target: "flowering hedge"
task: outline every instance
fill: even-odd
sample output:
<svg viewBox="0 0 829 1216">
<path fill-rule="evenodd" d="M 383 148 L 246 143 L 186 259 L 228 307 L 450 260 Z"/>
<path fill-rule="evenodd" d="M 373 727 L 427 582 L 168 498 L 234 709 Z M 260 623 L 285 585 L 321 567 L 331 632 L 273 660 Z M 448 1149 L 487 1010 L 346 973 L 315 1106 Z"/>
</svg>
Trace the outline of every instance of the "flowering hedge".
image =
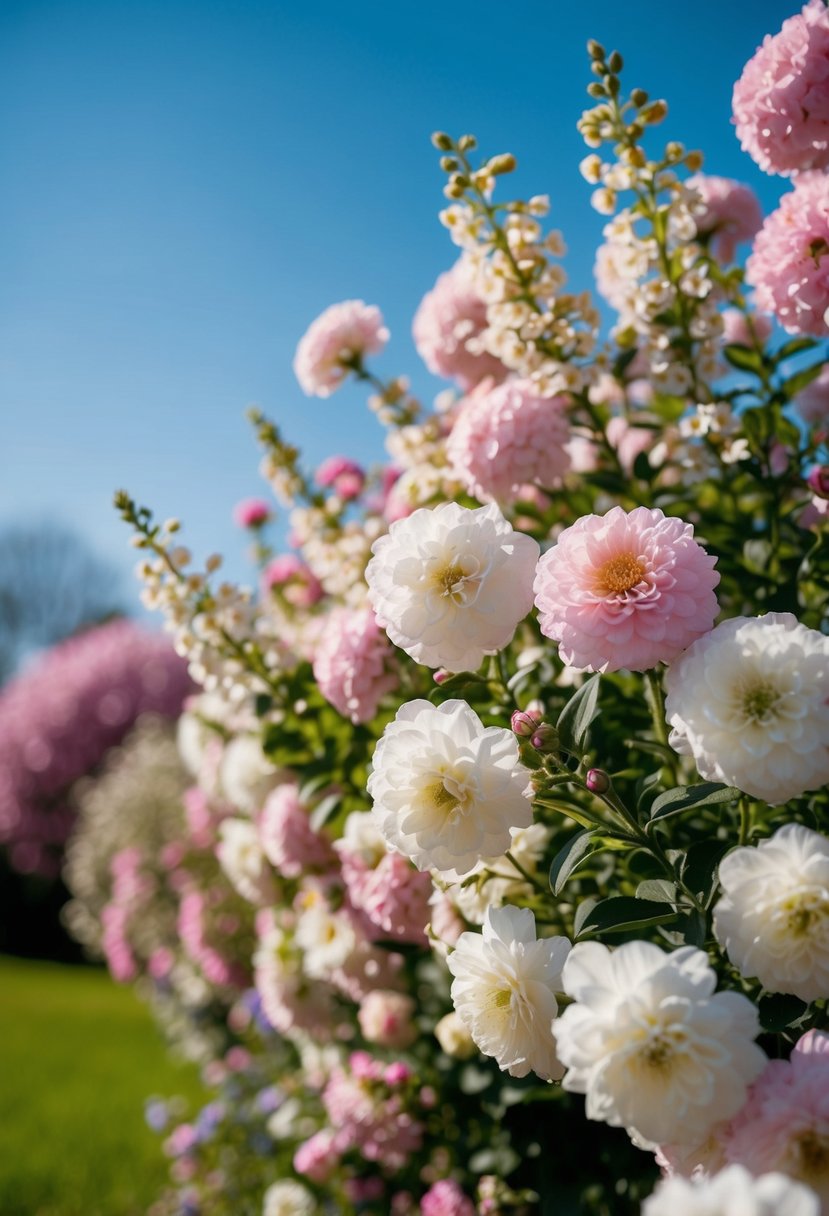
<svg viewBox="0 0 829 1216">
<path fill-rule="evenodd" d="M 180 939 L 208 983 L 235 994 L 228 1027 L 241 1041 L 207 1069 L 218 1098 L 166 1139 L 175 1184 L 158 1213 L 496 1213 L 636 1213 L 661 1168 L 668 1177 L 643 1204 L 645 1213 L 829 1213 L 829 819 L 829 682 L 826 431 L 829 282 L 828 11 L 813 0 L 758 51 L 734 92 L 739 138 L 763 168 L 793 175 L 792 189 L 765 222 L 747 187 L 701 173 L 702 155 L 655 139 L 667 105 L 621 83 L 622 57 L 590 42 L 593 106 L 580 119 L 593 205 L 609 218 L 596 263 L 597 286 L 618 317 L 605 339 L 589 293 L 567 289 L 560 233 L 544 230 L 548 198 L 502 199 L 498 188 L 516 163 L 507 153 L 478 161 L 474 137 L 433 136 L 447 180 L 442 220 L 462 254 L 417 308 L 414 338 L 427 367 L 455 383 L 426 411 L 403 378 L 381 381 L 369 361 L 390 339 L 378 308 L 353 299 L 328 308 L 300 341 L 294 369 L 305 393 L 325 399 L 350 378 L 367 384 L 391 462 L 374 473 L 338 456 L 309 478 L 273 423 L 254 412 L 264 476 L 289 514 L 292 553 L 272 554 L 263 537 L 270 508 L 244 503 L 238 519 L 256 532 L 263 569 L 260 596 L 215 579 L 218 557 L 196 570 L 172 520 L 160 526 L 124 492 L 116 505 L 135 531 L 146 605 L 160 609 L 204 694 L 182 722 L 182 745 L 200 792 L 198 823 L 253 926 L 249 936 L 230 927 L 225 886 L 180 887 Z M 753 241 L 745 272 L 732 259 Z"/>
</svg>

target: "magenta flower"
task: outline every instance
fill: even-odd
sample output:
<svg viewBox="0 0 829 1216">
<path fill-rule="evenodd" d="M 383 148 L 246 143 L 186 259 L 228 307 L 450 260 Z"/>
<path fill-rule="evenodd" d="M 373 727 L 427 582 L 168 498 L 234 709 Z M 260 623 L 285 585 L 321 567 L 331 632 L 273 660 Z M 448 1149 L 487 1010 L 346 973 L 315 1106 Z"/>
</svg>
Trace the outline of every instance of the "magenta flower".
<svg viewBox="0 0 829 1216">
<path fill-rule="evenodd" d="M 693 527 L 679 519 L 665 517 L 661 510 L 639 507 L 628 514 L 618 505 L 604 516 L 586 515 L 561 533 L 556 544 L 539 561 L 534 587 L 542 632 L 559 643 L 560 658 L 570 666 L 591 671 L 646 670 L 662 662 L 671 663 L 688 645 L 711 629 L 719 607 L 713 590 L 720 578 L 713 568 L 716 561 L 693 538 Z"/>
<path fill-rule="evenodd" d="M 447 442 L 447 455 L 454 471 L 467 490 L 482 502 L 496 501 L 501 504 L 513 503 L 523 485 L 548 487 L 558 484 L 571 465 L 567 445 L 571 435 L 564 397 L 540 398 L 529 381 L 512 380 L 496 387 L 483 384 L 462 403 Z"/>
<path fill-rule="evenodd" d="M 688 179 L 686 184 L 700 195 L 701 202 L 693 209 L 698 234 L 710 237 L 709 247 L 719 262 L 727 264 L 733 262 L 738 243 L 751 241 L 761 226 L 763 218 L 758 201 L 753 191 L 747 186 L 728 178 L 698 174 Z"/>
<path fill-rule="evenodd" d="M 369 306 L 359 300 L 349 300 L 329 307 L 310 326 L 298 344 L 293 366 L 295 374 L 304 393 L 309 396 L 327 397 L 341 385 L 350 370 L 367 354 L 380 353 L 390 336 L 377 306 Z"/>
<path fill-rule="evenodd" d="M 345 717 L 355 724 L 369 721 L 374 715 L 383 696 L 397 686 L 398 677 L 391 667 L 393 650 L 384 632 L 379 628 L 372 610 L 338 608 L 330 613 L 314 656 L 313 673 L 322 695 Z"/>
<path fill-rule="evenodd" d="M 70 786 L 79 778 L 93 772 L 109 749 L 119 744 L 142 713 L 156 713 L 166 717 L 177 717 L 192 686 L 184 664 L 164 637 L 147 631 L 126 620 L 117 620 L 76 635 L 49 650 L 3 689 L 0 699 L 0 845 L 7 844 L 12 865 L 24 872 L 55 873 L 75 816 L 67 797 Z"/>
<path fill-rule="evenodd" d="M 733 98 L 734 123 L 742 146 L 764 171 L 787 176 L 804 170 L 829 168 L 829 13 L 821 0 L 810 0 L 800 13 L 788 18 L 776 35 L 767 35 L 762 45 L 746 66 L 734 89 Z"/>
<path fill-rule="evenodd" d="M 507 369 L 497 357 L 485 351 L 478 350 L 475 345 L 487 323 L 487 307 L 476 288 L 474 268 L 466 257 L 462 256 L 451 269 L 440 276 L 433 289 L 424 296 L 413 321 L 413 335 L 417 351 L 433 374 L 455 381 L 467 392 L 488 376 L 499 381 L 504 379 Z"/>
<path fill-rule="evenodd" d="M 773 313 L 788 332 L 826 337 L 829 332 L 826 315 L 829 304 L 829 179 L 822 171 L 799 175 L 792 191 L 783 196 L 779 208 L 768 216 L 755 241 L 754 249 L 746 264 L 746 281 L 755 288 L 758 309 Z"/>
</svg>

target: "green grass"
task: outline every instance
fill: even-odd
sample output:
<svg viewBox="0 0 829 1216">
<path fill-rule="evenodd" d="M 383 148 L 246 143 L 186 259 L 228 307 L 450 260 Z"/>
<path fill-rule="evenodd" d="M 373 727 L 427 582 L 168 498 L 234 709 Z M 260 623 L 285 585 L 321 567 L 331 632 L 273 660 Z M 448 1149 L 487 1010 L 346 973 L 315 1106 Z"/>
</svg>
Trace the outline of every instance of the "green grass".
<svg viewBox="0 0 829 1216">
<path fill-rule="evenodd" d="M 196 1069 L 172 1063 L 149 1013 L 129 989 L 116 986 L 104 971 L 0 958 L 0 1215 L 11 1216 L 142 1216 L 165 1182 L 167 1167 L 158 1136 L 145 1128 L 142 1101 L 151 1094 L 182 1094 L 197 1100 L 199 1091 Z"/>
</svg>

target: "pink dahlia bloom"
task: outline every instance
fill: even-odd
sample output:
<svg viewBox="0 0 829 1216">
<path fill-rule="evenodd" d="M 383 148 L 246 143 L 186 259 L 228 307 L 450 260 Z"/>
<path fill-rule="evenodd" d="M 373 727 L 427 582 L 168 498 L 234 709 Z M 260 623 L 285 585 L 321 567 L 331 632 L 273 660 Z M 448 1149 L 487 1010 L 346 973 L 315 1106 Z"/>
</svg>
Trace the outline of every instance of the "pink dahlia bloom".
<svg viewBox="0 0 829 1216">
<path fill-rule="evenodd" d="M 325 488 L 332 488 L 340 498 L 348 501 L 359 496 L 365 484 L 365 472 L 357 463 L 343 456 L 335 455 L 324 460 L 316 470 L 315 477 L 317 484 Z"/>
<path fill-rule="evenodd" d="M 367 722 L 373 717 L 383 696 L 397 686 L 398 676 L 389 669 L 393 651 L 385 634 L 380 630 L 372 610 L 337 608 L 329 615 L 314 656 L 313 673 L 322 694 L 341 714 L 355 724 Z"/>
<path fill-rule="evenodd" d="M 293 1165 L 296 1172 L 321 1185 L 327 1182 L 340 1162 L 340 1152 L 337 1134 L 330 1129 L 324 1128 L 313 1135 L 297 1149 L 293 1159 Z"/>
<path fill-rule="evenodd" d="M 508 371 L 498 358 L 491 354 L 470 349 L 487 325 L 486 305 L 476 289 L 474 268 L 464 255 L 451 268 L 439 277 L 434 287 L 423 299 L 415 315 L 413 326 L 413 337 L 419 354 L 433 374 L 456 381 L 466 392 L 487 377 L 503 380 Z"/>
<path fill-rule="evenodd" d="M 726 1142 L 726 1155 L 729 1162 L 741 1164 L 756 1175 L 776 1170 L 805 1183 L 820 1196 L 823 1213 L 829 1213 L 829 1035 L 813 1030 L 799 1038 L 789 1061 L 772 1060 L 751 1088 L 746 1103 L 732 1122 Z"/>
<path fill-rule="evenodd" d="M 762 310 L 773 313 L 788 332 L 827 337 L 829 329 L 825 315 L 829 306 L 829 179 L 822 171 L 799 175 L 792 191 L 783 196 L 779 208 L 768 216 L 756 238 L 753 251 L 746 264 L 746 281 L 755 288 L 757 306 Z"/>
<path fill-rule="evenodd" d="M 522 487 L 529 484 L 547 487 L 557 484 L 570 467 L 569 441 L 570 431 L 564 397 L 540 398 L 529 381 L 512 380 L 494 388 L 482 386 L 462 403 L 447 442 L 447 455 L 455 473 L 467 490 L 482 502 L 508 503 L 514 501 Z"/>
<path fill-rule="evenodd" d="M 746 66 L 734 89 L 733 108 L 737 134 L 742 146 L 764 171 L 788 176 L 803 170 L 829 168 L 829 13 L 821 0 L 810 0 L 800 13 L 788 18 L 777 35 L 769 35 Z"/>
<path fill-rule="evenodd" d="M 826 424 L 829 420 L 829 363 L 827 363 L 815 380 L 800 392 L 794 401 L 795 408 L 804 422 L 811 425 Z"/>
<path fill-rule="evenodd" d="M 361 916 L 362 928 L 368 938 L 374 940 L 391 938 L 423 945 L 427 944 L 426 927 L 431 917 L 430 900 L 433 888 L 430 873 L 418 871 L 407 859 L 396 853 L 385 853 L 373 867 L 359 856 L 341 848 L 340 853 L 343 875 L 352 908 Z"/>
<path fill-rule="evenodd" d="M 297 784 L 287 782 L 277 787 L 268 797 L 258 819 L 258 828 L 261 845 L 266 857 L 281 875 L 287 878 L 297 878 L 310 869 L 329 870 L 336 857 L 328 841 L 310 826 L 308 811 L 301 802 Z"/>
<path fill-rule="evenodd" d="M 278 589 L 288 603 L 301 608 L 310 607 L 317 603 L 323 596 L 322 586 L 307 564 L 294 554 L 283 554 L 272 559 L 265 567 L 262 574 L 262 584 L 264 591 L 269 592 Z"/>
<path fill-rule="evenodd" d="M 475 1216 L 476 1208 L 473 1202 L 466 1196 L 457 1183 L 449 1179 L 445 1179 L 433 1184 L 427 1193 L 423 1196 L 420 1207 L 421 1216 Z"/>
<path fill-rule="evenodd" d="M 349 300 L 329 307 L 310 326 L 298 344 L 293 366 L 295 374 L 303 391 L 309 396 L 327 397 L 340 386 L 352 366 L 361 361 L 364 355 L 380 353 L 390 337 L 379 309 L 358 300 Z"/>
<path fill-rule="evenodd" d="M 661 510 L 639 507 L 629 513 L 617 506 L 603 516 L 587 515 L 561 533 L 556 544 L 540 558 L 534 586 L 542 633 L 559 642 L 559 655 L 567 665 L 590 671 L 646 670 L 661 662 L 669 663 L 691 644 L 711 629 L 719 607 L 713 590 L 720 578 L 713 568 L 716 561 L 693 538 L 693 527 L 679 519 L 665 517 Z"/>
<path fill-rule="evenodd" d="M 686 185 L 698 193 L 701 201 L 694 209 L 695 221 L 699 235 L 710 237 L 709 248 L 721 263 L 733 263 L 738 243 L 751 241 L 761 226 L 763 218 L 757 198 L 749 187 L 731 179 L 703 174 L 698 174 L 688 179 Z"/>
<path fill-rule="evenodd" d="M 339 1133 L 338 1139 L 344 1151 L 348 1149 L 357 1150 L 364 1159 L 379 1162 L 391 1170 L 403 1168 L 412 1153 L 421 1147 L 423 1127 L 406 1108 L 404 1096 L 396 1091 L 399 1084 L 404 1086 L 411 1076 L 408 1070 L 401 1074 L 399 1083 L 389 1075 L 382 1063 L 364 1052 L 354 1052 L 349 1059 L 348 1068 L 334 1068 L 321 1097 L 332 1128 Z"/>
</svg>

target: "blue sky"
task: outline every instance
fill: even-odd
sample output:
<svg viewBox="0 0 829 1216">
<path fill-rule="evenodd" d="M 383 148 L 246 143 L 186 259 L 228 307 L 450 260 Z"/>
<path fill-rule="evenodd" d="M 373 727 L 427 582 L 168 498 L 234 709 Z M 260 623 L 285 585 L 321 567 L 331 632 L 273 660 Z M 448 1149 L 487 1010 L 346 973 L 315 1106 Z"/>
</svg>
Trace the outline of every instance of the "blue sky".
<svg viewBox="0 0 829 1216">
<path fill-rule="evenodd" d="M 410 338 L 411 316 L 421 296 L 455 256 L 438 218 L 442 180 L 428 137 L 434 128 L 476 132 L 486 153 L 513 150 L 520 164 L 509 191 L 552 195 L 552 223 L 566 233 L 570 282 L 587 287 L 603 220 L 592 212 L 576 165 L 585 152 L 575 128 L 589 75 L 584 43 L 591 36 L 625 53 L 627 80 L 669 100 L 672 114 L 660 130 L 706 151 L 706 170 L 750 182 L 770 211 L 787 184 L 763 176 L 741 152 L 730 123 L 731 86 L 766 31 L 776 31 L 793 8 L 771 0 L 697 0 L 694 6 L 648 2 L 533 0 L 506 6 L 486 0 L 286 3 L 268 0 L 0 0 L 0 522 L 54 516 L 76 527 L 127 572 L 135 557 L 110 506 L 112 489 L 122 485 L 163 516 L 179 514 L 194 552 L 225 551 L 232 574 L 244 575 L 243 542 L 229 520 L 234 501 L 260 491 L 256 450 L 242 411 L 255 402 L 305 450 L 310 467 L 335 450 L 368 461 L 382 457 L 382 437 L 356 388 L 315 403 L 303 398 L 290 372 L 293 351 L 308 322 L 332 301 L 357 297 L 381 305 L 393 338 L 378 367 L 383 374 L 407 373 L 427 400 L 441 386 L 420 369 Z"/>
</svg>

